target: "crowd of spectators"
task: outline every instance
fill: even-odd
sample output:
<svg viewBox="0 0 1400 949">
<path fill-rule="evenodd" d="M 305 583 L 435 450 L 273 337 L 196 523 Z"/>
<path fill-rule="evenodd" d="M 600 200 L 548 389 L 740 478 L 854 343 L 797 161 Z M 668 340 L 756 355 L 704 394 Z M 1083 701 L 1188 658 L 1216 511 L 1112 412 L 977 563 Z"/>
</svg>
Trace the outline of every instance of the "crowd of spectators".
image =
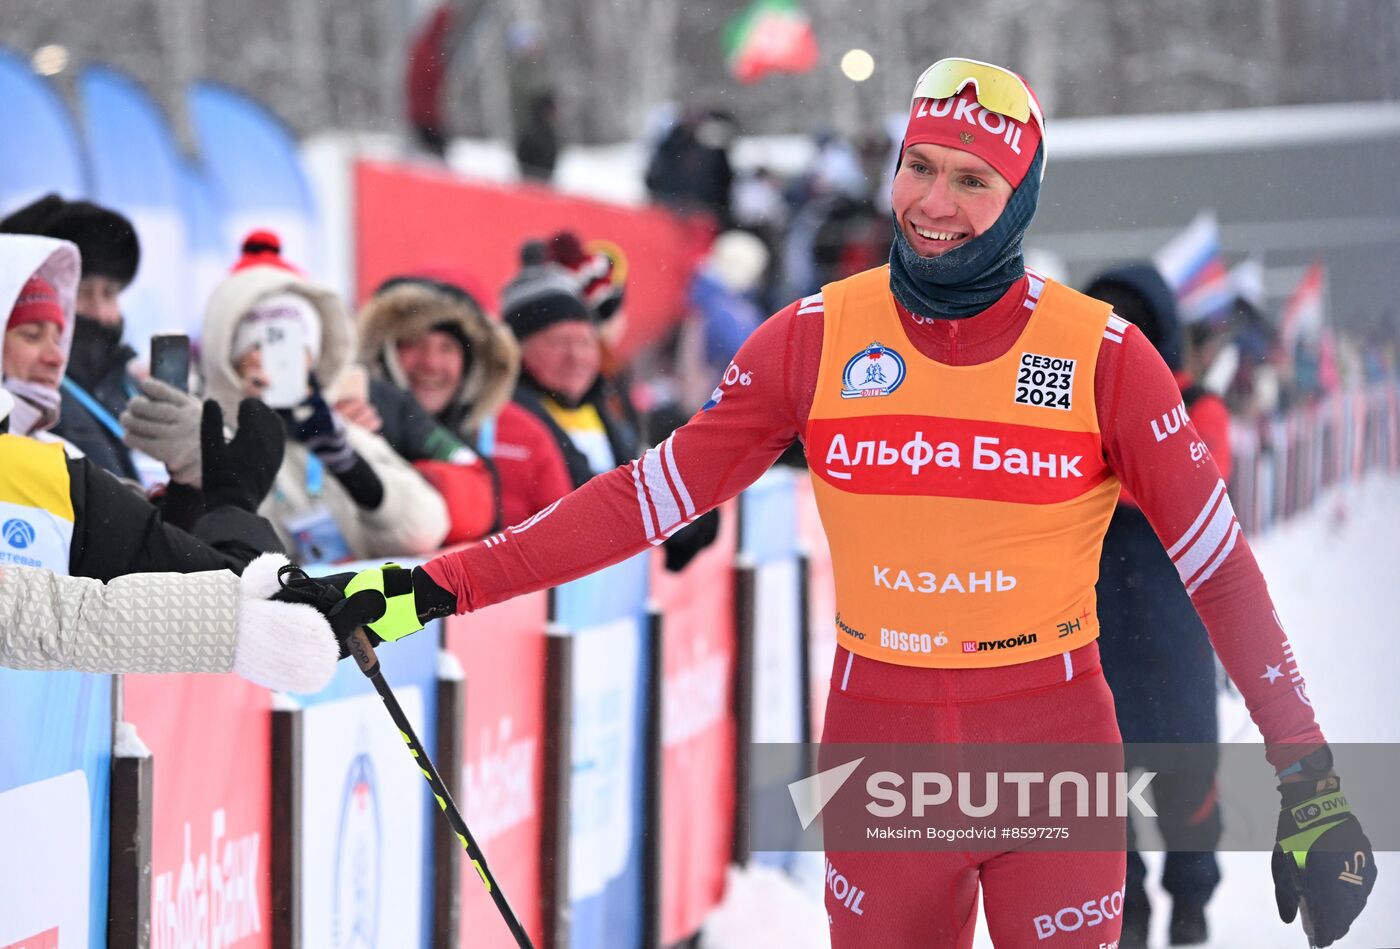
<svg viewBox="0 0 1400 949">
<path fill-rule="evenodd" d="M 284 257 L 276 233 L 253 231 L 207 302 L 185 380 L 163 380 L 133 371 L 144 362 L 123 338 L 122 294 L 140 267 L 140 240 L 128 219 L 110 209 L 50 195 L 0 220 L 0 311 L 6 314 L 3 381 L 8 433 L 61 446 L 67 458 L 77 533 L 66 563 L 71 573 L 103 579 L 143 570 L 241 569 L 262 551 L 279 550 L 303 564 L 423 556 L 522 521 L 597 474 L 634 459 L 644 447 L 644 421 L 609 374 L 605 325 L 619 313 L 624 291 L 614 249 L 561 232 L 524 245 L 519 272 L 502 291 L 499 317 L 462 286 L 430 274 L 405 273 L 382 282 L 358 313 Z M 667 541 L 666 564 L 677 571 L 715 535 L 715 515 L 701 520 Z"/>
</svg>

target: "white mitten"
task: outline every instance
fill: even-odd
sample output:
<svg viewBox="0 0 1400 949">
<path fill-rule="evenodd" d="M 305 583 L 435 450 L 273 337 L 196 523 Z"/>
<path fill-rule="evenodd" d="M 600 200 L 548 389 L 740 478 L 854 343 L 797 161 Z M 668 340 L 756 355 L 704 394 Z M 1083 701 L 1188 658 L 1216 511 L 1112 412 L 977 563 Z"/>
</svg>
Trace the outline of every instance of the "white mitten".
<svg viewBox="0 0 1400 949">
<path fill-rule="evenodd" d="M 279 591 L 278 570 L 289 562 L 284 555 L 268 553 L 261 556 L 247 566 L 240 581 L 237 642 L 235 646 L 234 671 L 250 681 L 273 689 L 299 693 L 314 693 L 324 688 L 335 674 L 339 648 L 334 634 L 323 616 L 311 606 L 273 601 L 271 597 Z"/>
</svg>

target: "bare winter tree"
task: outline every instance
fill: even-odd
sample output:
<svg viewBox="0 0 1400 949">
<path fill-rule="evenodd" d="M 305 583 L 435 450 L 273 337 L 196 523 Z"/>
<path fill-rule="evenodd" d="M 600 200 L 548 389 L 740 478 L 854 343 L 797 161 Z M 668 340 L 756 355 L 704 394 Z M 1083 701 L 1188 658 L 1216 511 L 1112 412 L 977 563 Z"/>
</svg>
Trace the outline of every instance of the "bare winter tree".
<svg viewBox="0 0 1400 949">
<path fill-rule="evenodd" d="M 601 142 L 636 137 L 657 103 L 691 101 L 724 106 L 751 132 L 794 132 L 829 126 L 851 132 L 875 124 L 885 112 L 902 109 L 909 84 L 922 67 L 943 55 L 962 54 L 1013 65 L 1030 78 L 1054 116 L 1098 115 L 1338 101 L 1390 100 L 1400 96 L 1400 0 L 1238 0 L 1224 5 L 1213 0 L 984 0 L 975 5 L 923 0 L 804 0 L 823 53 L 818 67 L 805 76 L 775 76 L 745 87 L 724 72 L 722 29 L 749 0 L 688 4 L 677 0 L 450 0 L 459 7 L 466 32 L 450 78 L 454 132 L 509 136 L 509 75 L 522 66 L 509 45 L 521 18 L 538 19 L 544 45 L 539 56 L 560 99 L 570 141 Z M 46 43 L 67 46 L 72 63 L 59 88 L 85 63 L 104 61 L 128 72 L 151 89 L 178 126 L 183 124 L 182 90 L 190 79 L 209 78 L 243 89 L 262 99 L 301 133 L 330 128 L 393 130 L 402 128 L 404 55 L 412 30 L 432 0 L 217 0 L 6 0 L 0 42 L 26 58 Z M 841 77 L 837 64 L 845 50 L 858 46 L 872 52 L 877 66 L 871 81 L 856 85 Z"/>
</svg>

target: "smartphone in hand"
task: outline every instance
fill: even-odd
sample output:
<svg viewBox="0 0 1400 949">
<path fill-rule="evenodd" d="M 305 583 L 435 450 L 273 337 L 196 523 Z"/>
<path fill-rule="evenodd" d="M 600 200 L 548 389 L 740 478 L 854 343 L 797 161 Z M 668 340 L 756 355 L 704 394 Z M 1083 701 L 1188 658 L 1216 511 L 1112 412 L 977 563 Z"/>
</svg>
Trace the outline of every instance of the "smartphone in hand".
<svg viewBox="0 0 1400 949">
<path fill-rule="evenodd" d="M 158 334 L 151 337 L 150 369 L 152 377 L 183 392 L 188 392 L 190 369 L 190 340 L 186 334 Z"/>
<path fill-rule="evenodd" d="M 307 397 L 308 373 L 302 327 L 294 321 L 279 320 L 265 325 L 265 333 L 261 347 L 262 369 L 268 380 L 268 386 L 262 397 L 265 404 L 273 408 L 292 408 L 303 402 Z"/>
</svg>

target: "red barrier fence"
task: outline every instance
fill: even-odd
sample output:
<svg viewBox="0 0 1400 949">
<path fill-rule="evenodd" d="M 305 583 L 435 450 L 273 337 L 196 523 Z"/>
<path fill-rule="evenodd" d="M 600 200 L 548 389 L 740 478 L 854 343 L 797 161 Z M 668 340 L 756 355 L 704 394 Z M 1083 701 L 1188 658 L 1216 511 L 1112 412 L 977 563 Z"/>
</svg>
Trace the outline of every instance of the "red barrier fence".
<svg viewBox="0 0 1400 949">
<path fill-rule="evenodd" d="M 364 301 L 385 278 L 403 274 L 426 274 L 459 280 L 495 311 L 500 290 L 519 270 L 519 248 L 525 240 L 543 238 L 567 228 L 584 240 L 604 239 L 618 245 L 627 256 L 626 325 L 617 355 L 624 360 L 661 337 L 684 310 L 688 282 L 711 234 L 705 225 L 689 223 L 660 208 L 628 207 L 572 196 L 531 185 L 508 186 L 470 182 L 443 170 L 374 162 L 358 162 L 355 169 L 355 221 L 357 298 Z"/>
<path fill-rule="evenodd" d="M 1237 422 L 1231 430 L 1234 464 L 1229 491 L 1245 532 L 1255 536 L 1310 508 L 1328 489 L 1354 481 L 1371 470 L 1400 471 L 1400 384 L 1389 382 L 1361 390 L 1338 393 L 1318 402 L 1297 407 L 1281 417 L 1265 420 L 1254 426 Z"/>
</svg>

